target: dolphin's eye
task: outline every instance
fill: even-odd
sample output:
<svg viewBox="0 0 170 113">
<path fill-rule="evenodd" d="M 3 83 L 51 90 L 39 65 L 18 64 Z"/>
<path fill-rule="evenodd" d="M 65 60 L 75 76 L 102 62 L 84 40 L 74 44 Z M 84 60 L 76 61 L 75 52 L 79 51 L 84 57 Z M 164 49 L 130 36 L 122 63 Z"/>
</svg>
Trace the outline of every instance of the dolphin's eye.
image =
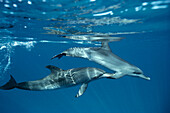
<svg viewBox="0 0 170 113">
<path fill-rule="evenodd" d="M 143 74 L 140 72 L 133 72 L 133 74 Z"/>
</svg>

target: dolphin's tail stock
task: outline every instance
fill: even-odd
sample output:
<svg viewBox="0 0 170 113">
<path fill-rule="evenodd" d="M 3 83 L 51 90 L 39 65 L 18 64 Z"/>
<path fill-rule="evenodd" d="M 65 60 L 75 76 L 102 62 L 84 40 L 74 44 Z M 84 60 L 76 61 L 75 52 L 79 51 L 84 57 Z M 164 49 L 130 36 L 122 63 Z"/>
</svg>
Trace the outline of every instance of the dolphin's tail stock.
<svg viewBox="0 0 170 113">
<path fill-rule="evenodd" d="M 10 90 L 11 89 L 16 88 L 17 84 L 15 80 L 12 76 L 13 75 L 10 75 L 10 79 L 7 83 L 0 87 L 0 89 L 6 90 Z"/>
</svg>

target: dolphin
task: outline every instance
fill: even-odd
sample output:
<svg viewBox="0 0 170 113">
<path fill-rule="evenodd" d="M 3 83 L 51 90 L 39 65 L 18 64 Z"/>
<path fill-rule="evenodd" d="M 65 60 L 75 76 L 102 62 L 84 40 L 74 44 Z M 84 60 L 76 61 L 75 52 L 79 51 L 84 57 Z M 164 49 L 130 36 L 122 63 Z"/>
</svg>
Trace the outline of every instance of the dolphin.
<svg viewBox="0 0 170 113">
<path fill-rule="evenodd" d="M 74 97 L 78 97 L 82 95 L 86 90 L 89 82 L 101 78 L 109 78 L 114 79 L 114 74 L 107 73 L 104 71 L 100 69 L 91 67 L 77 68 L 70 69 L 66 70 L 63 70 L 57 67 L 50 65 L 49 65 L 45 67 L 51 70 L 51 74 L 50 74 L 44 78 L 40 79 L 41 80 L 30 81 L 18 83 L 15 80 L 12 76 L 11 74 L 10 79 L 5 85 L 4 85 L 0 87 L 0 89 L 7 90 L 9 90 L 15 88 L 26 90 L 39 91 L 43 90 L 47 90 L 63 88 L 69 87 L 81 84 L 81 86 L 76 96 Z"/>
<path fill-rule="evenodd" d="M 114 54 L 113 53 L 110 48 L 108 44 L 110 42 L 115 41 L 119 41 L 124 38 L 120 37 L 112 37 L 108 35 L 109 36 L 97 36 L 99 35 L 93 36 L 89 36 L 85 35 L 83 36 L 62 36 L 65 38 L 83 40 L 97 41 L 102 43 L 101 47 L 79 47 L 69 48 L 68 50 L 64 51 L 61 53 L 51 58 L 51 59 L 58 58 L 60 59 L 63 56 L 79 57 L 87 59 L 91 61 L 93 61 L 99 64 L 104 66 L 113 71 L 115 71 L 114 79 L 115 78 L 119 78 L 125 75 L 136 76 L 143 78 L 147 80 L 151 80 L 149 79 L 151 78 L 144 76 L 142 70 L 135 66 L 129 63 L 118 56 Z"/>
</svg>

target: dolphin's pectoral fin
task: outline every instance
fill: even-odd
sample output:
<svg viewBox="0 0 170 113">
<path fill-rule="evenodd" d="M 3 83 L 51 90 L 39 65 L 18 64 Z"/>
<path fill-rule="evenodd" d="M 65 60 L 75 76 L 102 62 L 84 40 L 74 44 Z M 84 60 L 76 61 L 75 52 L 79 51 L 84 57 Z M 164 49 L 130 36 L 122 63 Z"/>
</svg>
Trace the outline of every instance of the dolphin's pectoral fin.
<svg viewBox="0 0 170 113">
<path fill-rule="evenodd" d="M 88 86 L 88 83 L 83 83 L 80 88 L 76 96 L 74 97 L 78 97 L 82 95 L 83 95 L 83 94 L 86 90 Z"/>
<path fill-rule="evenodd" d="M 116 79 L 123 77 L 125 74 L 120 72 L 116 72 L 113 76 L 110 77 Z"/>
<path fill-rule="evenodd" d="M 51 60 L 57 57 L 58 57 L 59 60 L 62 56 L 66 56 L 66 53 L 60 53 L 62 54 L 55 55 L 55 56 L 51 58 Z"/>
<path fill-rule="evenodd" d="M 101 76 L 102 77 L 104 77 L 110 79 L 117 79 L 122 77 L 126 74 L 119 72 L 115 72 L 117 73 L 106 73 Z"/>
</svg>

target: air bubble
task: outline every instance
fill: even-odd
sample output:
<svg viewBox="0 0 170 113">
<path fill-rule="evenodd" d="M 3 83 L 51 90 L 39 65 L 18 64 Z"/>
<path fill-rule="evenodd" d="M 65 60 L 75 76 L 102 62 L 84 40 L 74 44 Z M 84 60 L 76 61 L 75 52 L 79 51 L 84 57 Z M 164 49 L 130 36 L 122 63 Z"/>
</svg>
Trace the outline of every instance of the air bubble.
<svg viewBox="0 0 170 113">
<path fill-rule="evenodd" d="M 33 3 L 30 1 L 26 2 L 31 5 Z"/>
<path fill-rule="evenodd" d="M 13 4 L 13 7 L 17 7 L 17 4 Z"/>
<path fill-rule="evenodd" d="M 142 5 L 145 6 L 149 4 L 147 2 L 143 2 Z"/>
<path fill-rule="evenodd" d="M 4 7 L 11 7 L 7 4 L 4 4 Z"/>
<path fill-rule="evenodd" d="M 125 9 L 126 13 L 128 10 L 129 9 Z"/>
<path fill-rule="evenodd" d="M 42 12 L 42 14 L 46 14 L 46 12 Z"/>
<path fill-rule="evenodd" d="M 144 11 L 147 9 L 145 8 L 141 9 Z"/>
</svg>

